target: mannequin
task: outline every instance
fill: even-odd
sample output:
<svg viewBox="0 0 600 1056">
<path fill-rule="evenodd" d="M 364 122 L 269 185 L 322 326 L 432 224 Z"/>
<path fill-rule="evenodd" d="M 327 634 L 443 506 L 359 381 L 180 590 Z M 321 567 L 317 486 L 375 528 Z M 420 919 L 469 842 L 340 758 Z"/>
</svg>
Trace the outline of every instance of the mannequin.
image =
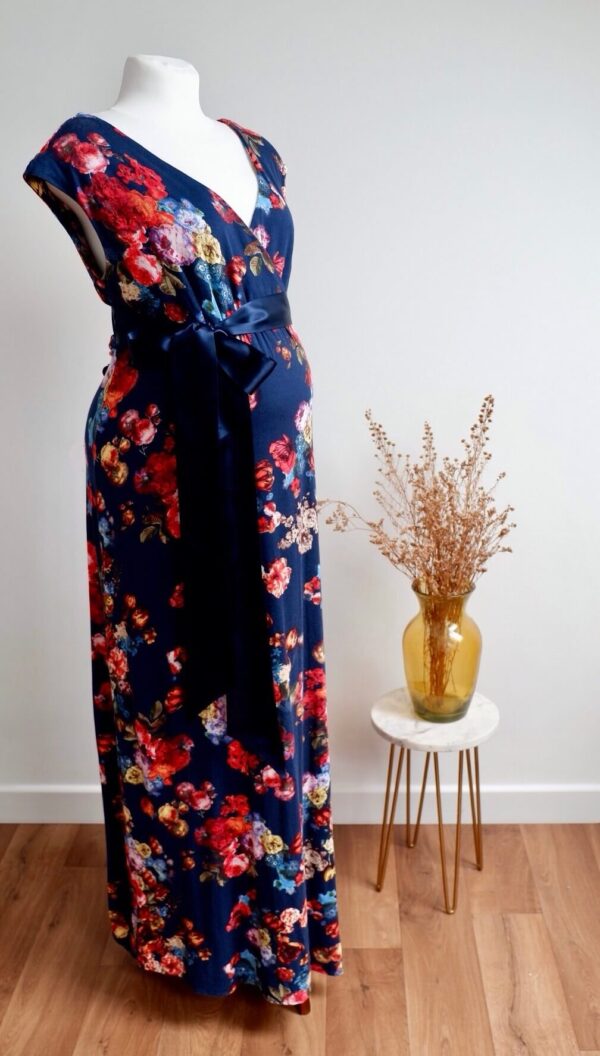
<svg viewBox="0 0 600 1056">
<path fill-rule="evenodd" d="M 117 100 L 112 107 L 96 114 L 156 155 L 194 179 L 214 189 L 244 219 L 252 216 L 257 194 L 257 178 L 252 163 L 236 133 L 225 124 L 207 116 L 199 104 L 199 72 L 188 62 L 178 58 L 140 54 L 127 57 Z M 48 186 L 78 217 L 102 275 L 106 273 L 107 263 L 99 238 L 81 206 L 63 191 L 48 182 Z"/>
</svg>

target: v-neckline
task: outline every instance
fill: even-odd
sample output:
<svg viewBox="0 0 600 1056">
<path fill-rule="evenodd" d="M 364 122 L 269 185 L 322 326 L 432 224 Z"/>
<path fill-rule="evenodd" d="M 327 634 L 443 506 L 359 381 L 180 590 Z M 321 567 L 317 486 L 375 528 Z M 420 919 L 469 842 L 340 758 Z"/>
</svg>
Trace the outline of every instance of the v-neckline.
<svg viewBox="0 0 600 1056">
<path fill-rule="evenodd" d="M 156 154 L 139 141 L 130 136 L 116 125 L 93 113 L 78 111 L 75 115 L 76 119 L 81 117 L 93 120 L 115 133 L 132 144 L 156 165 L 176 174 L 181 179 L 186 180 L 220 202 L 224 208 L 230 212 L 235 222 L 242 226 L 252 237 L 256 237 L 252 228 L 259 206 L 261 196 L 260 173 L 245 141 L 242 133 L 234 119 L 222 116 L 215 119 L 230 126 L 241 142 L 249 162 L 254 172 L 257 183 L 257 189 L 253 212 L 249 223 L 245 222 L 237 212 L 217 191 Z"/>
</svg>

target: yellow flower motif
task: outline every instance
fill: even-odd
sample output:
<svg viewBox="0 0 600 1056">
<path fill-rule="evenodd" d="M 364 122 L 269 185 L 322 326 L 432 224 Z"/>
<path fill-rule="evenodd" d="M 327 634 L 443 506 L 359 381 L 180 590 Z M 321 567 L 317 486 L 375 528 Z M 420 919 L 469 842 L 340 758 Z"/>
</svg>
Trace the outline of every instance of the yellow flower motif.
<svg viewBox="0 0 600 1056">
<path fill-rule="evenodd" d="M 200 717 L 205 723 L 216 717 L 217 710 L 215 702 L 211 702 L 208 706 L 199 712 Z"/>
<path fill-rule="evenodd" d="M 319 807 L 323 805 L 327 797 L 327 791 L 325 787 L 318 786 L 307 793 L 309 801 L 315 806 Z"/>
<path fill-rule="evenodd" d="M 270 945 L 270 938 L 268 930 L 264 928 L 258 928 L 254 930 L 253 935 L 258 941 L 258 945 L 261 947 L 266 948 Z"/>
<path fill-rule="evenodd" d="M 119 460 L 119 452 L 117 447 L 111 442 L 107 442 L 101 447 L 99 459 L 101 465 L 112 483 L 119 486 L 123 484 L 127 478 L 129 470 L 126 464 Z"/>
<path fill-rule="evenodd" d="M 206 226 L 193 233 L 193 243 L 198 257 L 206 262 L 210 264 L 219 263 L 225 263 L 219 242 Z"/>
<path fill-rule="evenodd" d="M 119 278 L 119 286 L 122 299 L 127 303 L 137 301 L 139 301 L 141 297 L 141 290 L 138 284 L 123 277 Z"/>
<path fill-rule="evenodd" d="M 264 833 L 261 837 L 261 842 L 265 849 L 266 853 L 273 854 L 280 852 L 284 848 L 284 843 L 281 837 L 275 834 L 269 833 Z"/>
<path fill-rule="evenodd" d="M 125 782 L 133 784 L 139 784 L 143 783 L 143 774 L 141 769 L 138 765 L 133 765 L 128 767 L 125 773 Z"/>
<path fill-rule="evenodd" d="M 136 842 L 136 848 L 141 857 L 148 858 L 151 854 L 151 850 L 150 846 L 146 843 L 140 842 Z"/>
</svg>

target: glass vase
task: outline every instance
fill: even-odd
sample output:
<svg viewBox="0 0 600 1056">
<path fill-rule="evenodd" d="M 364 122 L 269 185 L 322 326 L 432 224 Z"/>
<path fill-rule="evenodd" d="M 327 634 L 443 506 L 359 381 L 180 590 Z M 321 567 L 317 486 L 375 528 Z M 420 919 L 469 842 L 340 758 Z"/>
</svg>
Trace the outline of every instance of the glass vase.
<svg viewBox="0 0 600 1056">
<path fill-rule="evenodd" d="M 402 640 L 404 668 L 407 687 L 415 710 L 421 718 L 434 722 L 447 722 L 459 720 L 466 714 L 475 690 L 481 654 L 481 635 L 477 624 L 465 610 L 467 602 L 474 589 L 474 584 L 466 592 L 454 594 L 428 594 L 420 591 L 416 580 L 411 584 L 419 603 L 419 611 L 406 626 Z"/>
</svg>

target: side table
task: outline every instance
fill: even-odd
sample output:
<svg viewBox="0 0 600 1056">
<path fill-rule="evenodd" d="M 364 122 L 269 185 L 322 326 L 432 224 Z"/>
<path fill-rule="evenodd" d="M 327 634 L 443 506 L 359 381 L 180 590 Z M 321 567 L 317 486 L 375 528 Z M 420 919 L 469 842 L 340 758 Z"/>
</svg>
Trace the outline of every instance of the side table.
<svg viewBox="0 0 600 1056">
<path fill-rule="evenodd" d="M 466 754 L 476 864 L 480 871 L 483 867 L 479 752 L 477 747 L 493 734 L 499 722 L 499 710 L 493 701 L 476 691 L 465 716 L 457 721 L 436 723 L 423 720 L 415 712 L 407 687 L 403 686 L 380 696 L 371 708 L 371 722 L 378 734 L 390 742 L 386 787 L 377 872 L 376 890 L 381 891 L 384 881 L 391 834 L 393 828 L 402 766 L 406 754 L 406 846 L 413 849 L 418 838 L 430 759 L 433 754 L 441 868 L 445 913 L 453 914 L 457 904 L 461 831 L 461 808 L 464 758 Z M 449 897 L 439 772 L 438 752 L 458 752 L 457 808 L 455 834 L 453 893 L 451 903 Z M 416 824 L 412 833 L 410 818 L 410 774 L 412 750 L 426 752 Z M 395 746 L 400 746 L 391 807 L 388 815 Z M 471 749 L 474 754 L 474 782 Z"/>
</svg>

